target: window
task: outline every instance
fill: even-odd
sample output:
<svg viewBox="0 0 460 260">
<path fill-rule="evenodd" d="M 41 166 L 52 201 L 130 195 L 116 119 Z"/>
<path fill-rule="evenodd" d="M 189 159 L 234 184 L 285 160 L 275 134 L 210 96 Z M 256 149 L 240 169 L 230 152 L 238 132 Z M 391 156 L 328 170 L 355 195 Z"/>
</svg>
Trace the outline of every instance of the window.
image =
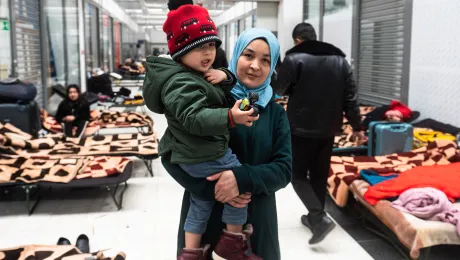
<svg viewBox="0 0 460 260">
<path fill-rule="evenodd" d="M 11 48 L 10 29 L 10 25 L 8 0 L 0 0 L 0 39 L 2 39 L 0 42 L 0 79 L 4 79 L 8 78 L 11 73 Z"/>
<path fill-rule="evenodd" d="M 100 57 L 101 69 L 105 71 L 105 72 L 112 71 L 113 67 L 112 46 L 112 20 L 107 13 L 100 13 L 99 19 L 100 21 Z"/>
<path fill-rule="evenodd" d="M 329 14 L 337 12 L 343 9 L 345 9 L 350 7 L 351 9 L 352 4 L 352 0 L 323 0 L 325 1 L 324 12 L 325 14 Z"/>
<path fill-rule="evenodd" d="M 304 22 L 306 22 L 312 25 L 316 31 L 317 33 L 318 39 L 322 39 L 320 37 L 321 33 L 320 31 L 321 7 L 320 9 L 321 4 L 321 0 L 304 0 Z"/>
</svg>

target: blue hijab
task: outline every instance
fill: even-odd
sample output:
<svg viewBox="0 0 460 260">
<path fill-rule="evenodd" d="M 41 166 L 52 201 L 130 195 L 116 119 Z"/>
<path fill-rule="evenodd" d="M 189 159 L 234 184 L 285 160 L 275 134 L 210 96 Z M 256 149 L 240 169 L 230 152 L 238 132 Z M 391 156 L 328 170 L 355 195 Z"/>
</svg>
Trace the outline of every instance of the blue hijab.
<svg viewBox="0 0 460 260">
<path fill-rule="evenodd" d="M 262 85 L 253 89 L 249 89 L 242 85 L 238 78 L 236 84 L 232 90 L 231 93 L 234 98 L 238 100 L 248 97 L 249 93 L 256 92 L 259 94 L 259 100 L 256 104 L 263 108 L 269 103 L 273 95 L 273 90 L 270 84 L 272 75 L 275 69 L 280 53 L 280 46 L 278 41 L 274 34 L 267 29 L 253 28 L 245 31 L 238 37 L 234 49 L 233 55 L 230 62 L 229 69 L 233 74 L 237 75 L 237 66 L 238 60 L 244 50 L 250 43 L 256 39 L 263 39 L 268 43 L 271 57 L 271 66 L 269 75 Z"/>
</svg>

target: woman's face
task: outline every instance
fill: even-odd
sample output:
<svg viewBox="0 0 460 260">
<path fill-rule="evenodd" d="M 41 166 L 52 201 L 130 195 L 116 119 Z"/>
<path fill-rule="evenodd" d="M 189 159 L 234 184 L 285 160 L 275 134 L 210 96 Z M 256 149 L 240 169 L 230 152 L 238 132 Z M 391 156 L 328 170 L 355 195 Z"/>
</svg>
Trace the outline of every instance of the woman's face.
<svg viewBox="0 0 460 260">
<path fill-rule="evenodd" d="M 68 94 L 70 100 L 75 101 L 79 98 L 79 94 L 77 90 L 74 88 L 70 88 Z"/>
<path fill-rule="evenodd" d="M 241 55 L 238 60 L 237 67 L 237 78 L 245 87 L 250 88 L 256 88 L 263 84 L 267 78 L 270 72 L 271 66 L 271 61 L 270 50 L 268 44 L 264 40 L 258 39 L 251 42 L 245 49 Z"/>
</svg>

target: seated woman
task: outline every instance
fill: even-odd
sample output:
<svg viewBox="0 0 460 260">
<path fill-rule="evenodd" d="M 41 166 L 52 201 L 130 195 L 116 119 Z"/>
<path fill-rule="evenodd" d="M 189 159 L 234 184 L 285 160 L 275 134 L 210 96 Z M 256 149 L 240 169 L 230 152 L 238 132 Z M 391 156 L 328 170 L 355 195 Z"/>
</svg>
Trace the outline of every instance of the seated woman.
<svg viewBox="0 0 460 260">
<path fill-rule="evenodd" d="M 90 118 L 90 110 L 89 105 L 84 99 L 81 95 L 80 88 L 76 85 L 69 85 L 67 88 L 67 92 L 66 99 L 61 102 L 58 108 L 57 113 L 55 117 L 58 122 L 64 125 L 64 132 L 66 136 L 71 137 L 79 137 L 81 134 L 87 122 Z M 73 128 L 76 127 L 75 135 L 73 135 Z"/>
<path fill-rule="evenodd" d="M 228 203 L 235 207 L 242 207 L 249 204 L 247 226 L 246 231 L 247 237 L 242 239 L 238 250 L 234 250 L 235 259 L 250 260 L 248 243 L 253 252 L 265 260 L 281 260 L 278 233 L 278 228 L 275 192 L 285 187 L 291 180 L 292 162 L 290 130 L 286 113 L 282 106 L 274 102 L 273 91 L 270 83 L 279 55 L 279 44 L 275 36 L 269 30 L 252 28 L 242 33 L 237 40 L 229 68 L 237 77 L 238 82 L 232 91 L 232 102 L 248 97 L 249 93 L 255 92 L 259 94 L 258 105 L 260 118 L 250 127 L 236 125 L 231 131 L 230 147 L 237 156 L 242 165 L 217 174 L 206 179 L 200 179 L 192 177 L 182 170 L 179 165 L 171 163 L 171 153 L 162 154 L 162 163 L 171 176 L 186 189 L 183 199 L 178 238 L 178 255 L 184 247 L 185 240 L 184 233 L 184 225 L 190 205 L 190 194 L 192 193 L 206 200 L 216 200 L 222 203 Z M 226 231 L 222 231 L 226 226 L 221 222 L 224 204 L 216 203 L 202 238 L 202 245 L 211 244 L 211 250 L 220 251 L 231 249 L 219 248 L 214 248 L 220 239 L 225 240 L 231 240 L 232 236 Z M 192 251 L 189 259 L 206 259 L 209 255 L 208 246 L 203 249 Z M 253 232 L 249 244 L 246 240 Z"/>
</svg>

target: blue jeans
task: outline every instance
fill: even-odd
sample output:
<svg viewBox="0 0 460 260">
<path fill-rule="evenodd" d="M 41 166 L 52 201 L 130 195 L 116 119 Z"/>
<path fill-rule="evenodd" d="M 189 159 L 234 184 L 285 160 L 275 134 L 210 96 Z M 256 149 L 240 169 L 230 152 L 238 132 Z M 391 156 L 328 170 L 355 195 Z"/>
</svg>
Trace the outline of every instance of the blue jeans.
<svg viewBox="0 0 460 260">
<path fill-rule="evenodd" d="M 190 206 L 184 228 L 185 231 L 195 234 L 202 234 L 204 233 L 214 205 L 216 200 L 209 201 L 203 200 L 192 194 L 191 193 L 190 202 Z M 227 152 L 222 158 L 212 161 L 189 165 L 184 164 L 180 164 L 180 167 L 190 175 L 196 178 L 205 178 L 219 172 L 237 167 L 241 165 L 236 156 L 232 152 L 229 148 Z M 222 221 L 226 224 L 235 225 L 242 225 L 246 223 L 247 219 L 247 204 L 245 208 L 237 208 L 225 203 L 222 217 Z"/>
</svg>

